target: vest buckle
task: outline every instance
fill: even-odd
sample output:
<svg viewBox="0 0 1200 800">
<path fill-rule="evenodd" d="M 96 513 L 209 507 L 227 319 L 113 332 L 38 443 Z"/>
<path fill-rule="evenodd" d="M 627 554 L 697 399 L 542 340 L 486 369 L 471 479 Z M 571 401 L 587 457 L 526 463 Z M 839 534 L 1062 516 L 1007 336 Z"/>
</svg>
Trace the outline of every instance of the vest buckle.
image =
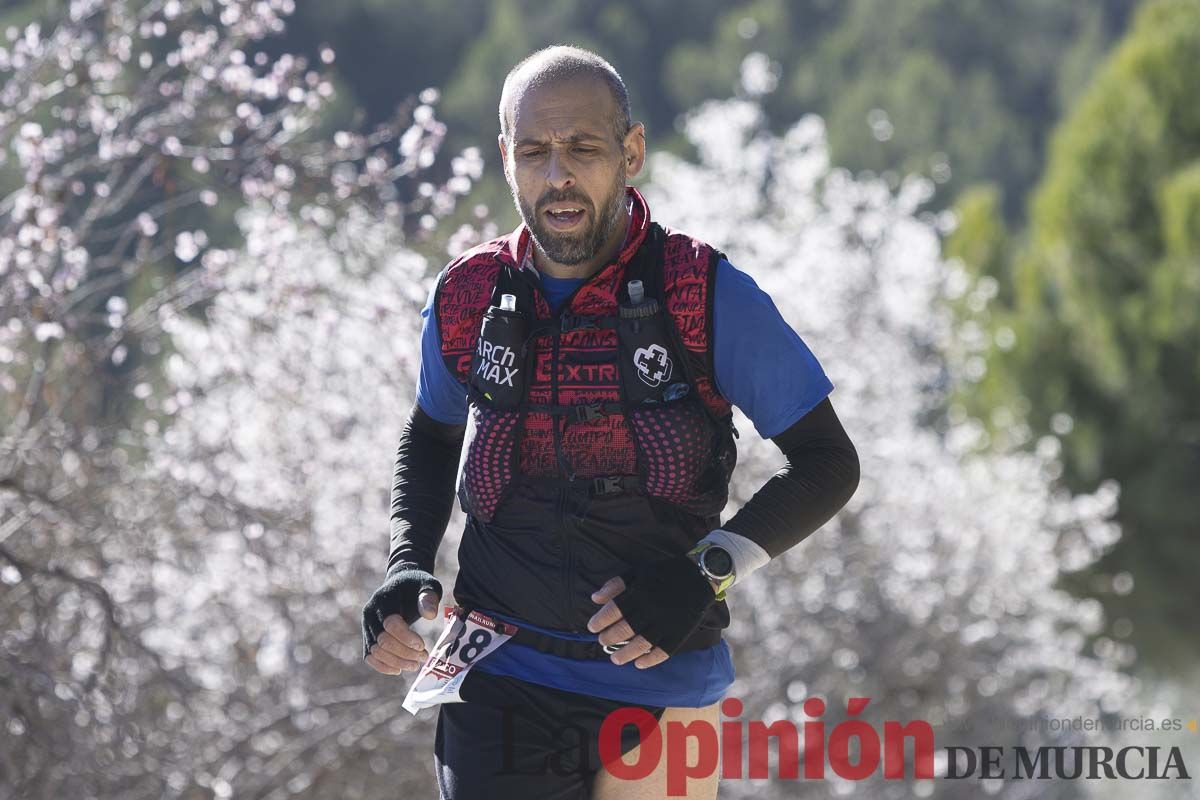
<svg viewBox="0 0 1200 800">
<path fill-rule="evenodd" d="M 560 332 L 565 333 L 579 329 L 596 327 L 594 321 L 587 316 L 570 313 L 565 313 L 561 316 L 560 325 Z"/>
<path fill-rule="evenodd" d="M 620 483 L 620 476 L 601 476 L 593 479 L 592 486 L 592 493 L 599 496 L 618 493 L 622 491 Z"/>
<path fill-rule="evenodd" d="M 590 403 L 581 405 L 575 406 L 573 416 L 575 421 L 584 422 L 590 422 L 599 419 L 604 416 L 599 403 Z"/>
</svg>

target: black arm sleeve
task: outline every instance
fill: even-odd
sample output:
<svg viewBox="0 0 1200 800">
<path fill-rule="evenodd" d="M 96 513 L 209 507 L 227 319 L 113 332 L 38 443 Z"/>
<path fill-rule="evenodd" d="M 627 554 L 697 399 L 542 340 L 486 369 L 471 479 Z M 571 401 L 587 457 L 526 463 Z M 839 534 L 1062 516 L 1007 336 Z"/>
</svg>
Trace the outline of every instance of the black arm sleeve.
<svg viewBox="0 0 1200 800">
<path fill-rule="evenodd" d="M 750 539 L 759 545 L 773 558 L 797 544 L 824 524 L 847 503 L 857 488 L 860 476 L 858 454 L 835 413 L 830 400 L 826 398 L 790 427 L 771 439 L 787 457 L 787 464 L 763 485 L 722 528 Z"/>
<path fill-rule="evenodd" d="M 424 412 L 415 402 L 400 438 L 396 459 L 391 501 L 391 528 L 388 572 L 398 565 L 414 565 L 432 574 L 437 550 L 442 539 L 453 508 L 456 474 L 466 426 L 441 423 Z"/>
</svg>

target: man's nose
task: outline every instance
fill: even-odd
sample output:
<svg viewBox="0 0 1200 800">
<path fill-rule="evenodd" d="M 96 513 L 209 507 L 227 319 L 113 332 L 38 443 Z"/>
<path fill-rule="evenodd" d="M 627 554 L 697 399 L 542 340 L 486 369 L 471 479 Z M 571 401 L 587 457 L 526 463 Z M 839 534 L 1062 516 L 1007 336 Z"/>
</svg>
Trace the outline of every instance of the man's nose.
<svg viewBox="0 0 1200 800">
<path fill-rule="evenodd" d="M 557 152 L 552 150 L 549 154 L 547 168 L 547 182 L 557 188 L 564 188 L 574 184 L 574 179 L 573 174 L 562 155 Z"/>
</svg>

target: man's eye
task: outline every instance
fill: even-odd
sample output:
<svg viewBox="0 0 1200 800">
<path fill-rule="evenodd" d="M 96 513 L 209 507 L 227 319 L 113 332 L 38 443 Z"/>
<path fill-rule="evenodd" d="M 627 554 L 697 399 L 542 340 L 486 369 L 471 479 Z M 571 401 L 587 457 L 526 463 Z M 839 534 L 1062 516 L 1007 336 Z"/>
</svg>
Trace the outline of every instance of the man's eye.
<svg viewBox="0 0 1200 800">
<path fill-rule="evenodd" d="M 596 148 L 590 147 L 577 147 L 574 148 L 576 152 L 584 154 L 591 154 L 596 152 Z"/>
<path fill-rule="evenodd" d="M 533 150 L 529 151 L 525 151 L 523 154 L 523 157 L 530 158 L 534 157 L 538 157 L 542 155 L 544 151 L 540 150 Z"/>
</svg>

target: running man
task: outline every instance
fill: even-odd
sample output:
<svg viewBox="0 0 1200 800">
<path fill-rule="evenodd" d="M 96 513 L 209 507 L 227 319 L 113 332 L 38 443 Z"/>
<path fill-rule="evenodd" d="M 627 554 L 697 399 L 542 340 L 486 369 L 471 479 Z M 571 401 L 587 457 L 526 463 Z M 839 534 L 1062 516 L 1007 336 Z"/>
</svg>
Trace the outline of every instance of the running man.
<svg viewBox="0 0 1200 800">
<path fill-rule="evenodd" d="M 717 705 L 735 676 L 722 631 L 731 623 L 725 593 L 828 521 L 853 495 L 859 480 L 859 459 L 830 402 L 831 383 L 816 358 L 762 290 L 711 244 L 654 221 L 644 195 L 627 183 L 644 167 L 645 125 L 631 120 L 627 88 L 611 64 L 585 49 L 555 45 L 528 56 L 507 75 L 499 105 L 499 152 L 521 223 L 511 234 L 474 247 L 444 267 L 424 309 L 421 368 L 416 400 L 399 443 L 392 495 L 391 546 L 386 578 L 363 609 L 364 658 L 373 669 L 391 676 L 420 669 L 431 651 L 409 627 L 418 617 L 436 618 L 443 591 L 433 567 L 455 498 L 467 514 L 453 595 L 462 610 L 456 639 L 443 655 L 463 647 L 426 704 L 438 704 L 434 762 L 442 798 L 657 798 L 666 796 L 663 768 L 641 781 L 619 781 L 599 764 L 598 733 L 606 714 L 625 706 L 642 707 L 661 721 L 718 721 Z M 787 461 L 728 521 L 720 522 L 736 457 L 733 405 L 785 454 Z M 688 783 L 689 797 L 715 798 L 718 775 Z M 638 746 L 632 726 L 621 739 L 623 752 Z"/>
</svg>

